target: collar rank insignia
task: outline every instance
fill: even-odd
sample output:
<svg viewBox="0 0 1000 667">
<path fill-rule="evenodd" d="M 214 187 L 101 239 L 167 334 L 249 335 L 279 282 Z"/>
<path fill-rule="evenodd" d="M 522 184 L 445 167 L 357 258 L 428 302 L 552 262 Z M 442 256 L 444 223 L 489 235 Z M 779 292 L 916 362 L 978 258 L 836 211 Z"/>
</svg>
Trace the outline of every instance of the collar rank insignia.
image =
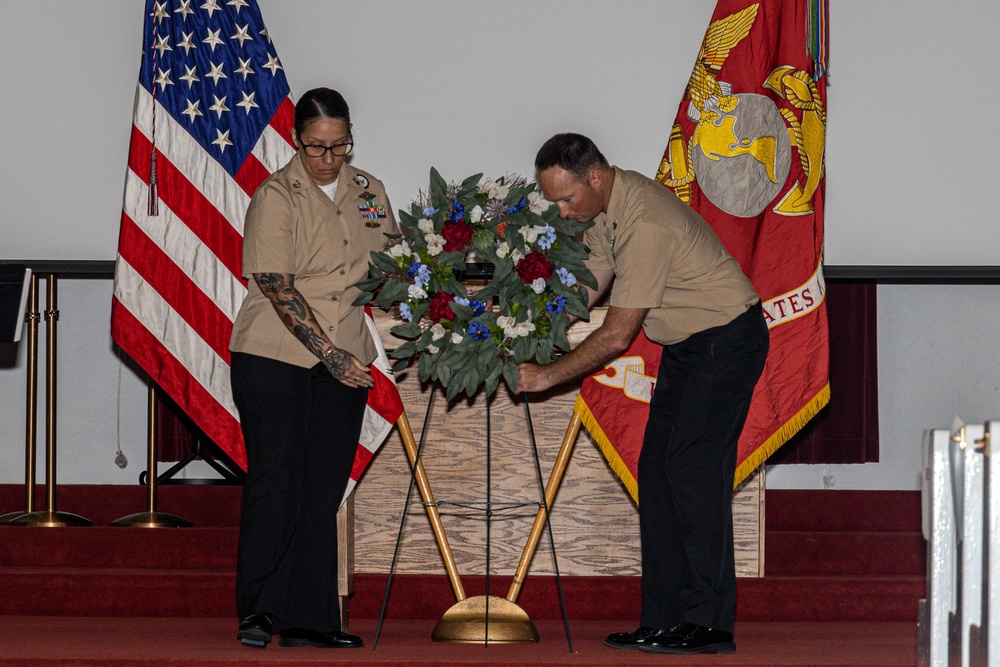
<svg viewBox="0 0 1000 667">
<path fill-rule="evenodd" d="M 293 182 L 293 188 L 298 189 L 302 188 L 302 182 L 299 180 L 297 180 Z"/>
<path fill-rule="evenodd" d="M 377 228 L 382 225 L 378 222 L 373 220 L 387 217 L 384 205 L 379 205 L 373 200 L 369 200 L 362 204 L 358 204 L 360 217 L 366 219 L 365 226 L 371 228 Z"/>
<path fill-rule="evenodd" d="M 369 186 L 369 180 L 364 175 L 360 174 L 356 174 L 353 179 L 354 182 L 361 187 L 366 188 Z"/>
</svg>

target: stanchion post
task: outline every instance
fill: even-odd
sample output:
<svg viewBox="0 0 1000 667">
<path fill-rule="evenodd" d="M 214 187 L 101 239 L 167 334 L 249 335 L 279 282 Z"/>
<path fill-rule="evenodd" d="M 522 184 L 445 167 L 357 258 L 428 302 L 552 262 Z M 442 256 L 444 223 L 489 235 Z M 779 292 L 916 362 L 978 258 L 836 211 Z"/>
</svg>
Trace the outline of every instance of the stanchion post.
<svg viewBox="0 0 1000 667">
<path fill-rule="evenodd" d="M 158 410 L 156 385 L 149 380 L 148 391 L 147 416 L 147 511 L 131 514 L 115 520 L 109 525 L 120 527 L 143 527 L 147 528 L 170 527 L 189 527 L 193 525 L 190 521 L 174 515 L 157 511 L 157 496 Z"/>
<path fill-rule="evenodd" d="M 25 446 L 25 502 L 23 511 L 16 511 L 0 516 L 0 525 L 9 523 L 35 510 L 35 481 L 36 469 L 35 464 L 37 437 L 37 404 L 38 346 L 38 323 L 39 319 L 38 276 L 32 272 L 29 285 L 29 309 L 25 316 L 27 324 L 27 348 Z"/>
<path fill-rule="evenodd" d="M 90 520 L 78 515 L 56 510 L 56 448 L 57 350 L 57 324 L 59 313 L 57 306 L 57 275 L 49 272 L 46 276 L 47 288 L 47 307 L 45 311 L 47 342 L 46 347 L 47 368 L 46 368 L 46 510 L 27 513 L 11 521 L 9 525 L 20 525 L 45 527 L 86 526 L 93 525 Z"/>
</svg>

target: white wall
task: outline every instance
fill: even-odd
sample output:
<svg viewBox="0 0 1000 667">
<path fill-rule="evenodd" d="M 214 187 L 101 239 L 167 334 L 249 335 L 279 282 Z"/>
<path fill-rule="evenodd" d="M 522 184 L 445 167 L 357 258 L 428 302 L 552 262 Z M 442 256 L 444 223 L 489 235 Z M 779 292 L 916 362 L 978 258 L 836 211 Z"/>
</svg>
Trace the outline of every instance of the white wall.
<svg viewBox="0 0 1000 667">
<path fill-rule="evenodd" d="M 258 0 L 294 96 L 320 84 L 340 88 L 352 106 L 357 142 L 356 163 L 382 178 L 396 207 L 405 206 L 426 184 L 431 165 L 454 181 L 477 172 L 530 174 L 534 151 L 552 133 L 572 129 L 591 135 L 614 163 L 653 174 L 656 169 L 716 0 L 420 0 Z M 989 195 L 1000 180 L 1000 134 L 991 127 L 992 110 L 1000 108 L 1000 86 L 991 85 L 992 64 L 1000 61 L 1000 3 L 969 0 L 835 0 L 831 4 L 831 77 L 827 150 L 827 262 L 835 265 L 991 264 L 1000 238 L 997 209 Z M 0 0 L 0 86 L 4 92 L 0 152 L 8 166 L 0 190 L 0 259 L 110 259 L 115 253 L 133 98 L 139 67 L 143 2 L 136 0 L 38 1 Z"/>
</svg>

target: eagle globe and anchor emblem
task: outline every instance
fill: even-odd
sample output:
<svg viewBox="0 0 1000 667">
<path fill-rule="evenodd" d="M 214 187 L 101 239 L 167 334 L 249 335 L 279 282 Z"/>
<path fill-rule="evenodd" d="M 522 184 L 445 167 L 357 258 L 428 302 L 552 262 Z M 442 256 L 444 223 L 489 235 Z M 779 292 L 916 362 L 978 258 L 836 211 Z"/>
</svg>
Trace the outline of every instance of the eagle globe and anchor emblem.
<svg viewBox="0 0 1000 667">
<path fill-rule="evenodd" d="M 785 190 L 792 159 L 792 141 L 798 150 L 806 182 L 793 184 L 772 209 L 779 215 L 798 216 L 812 214 L 812 198 L 823 175 L 823 148 L 825 141 L 825 112 L 817 89 L 809 74 L 788 65 L 775 68 L 761 84 L 801 112 L 801 118 L 789 108 L 779 108 L 768 96 L 754 93 L 733 93 L 731 85 L 716 78 L 730 51 L 749 34 L 757 14 L 758 3 L 710 24 L 690 79 L 687 92 L 687 116 L 697 124 L 688 143 L 680 124 L 674 125 L 656 180 L 671 188 L 686 204 L 691 202 L 691 185 L 698 174 L 701 191 L 719 209 L 733 216 L 748 218 L 756 217 Z"/>
</svg>

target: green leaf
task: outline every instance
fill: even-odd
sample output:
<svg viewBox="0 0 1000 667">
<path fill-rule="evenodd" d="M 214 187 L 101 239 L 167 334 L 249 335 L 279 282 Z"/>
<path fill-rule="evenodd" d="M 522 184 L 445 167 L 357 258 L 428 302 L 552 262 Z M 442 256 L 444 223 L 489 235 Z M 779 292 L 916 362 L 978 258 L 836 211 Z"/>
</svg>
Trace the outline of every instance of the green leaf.
<svg viewBox="0 0 1000 667">
<path fill-rule="evenodd" d="M 518 377 L 518 368 L 516 364 L 510 361 L 508 361 L 504 364 L 502 373 L 504 380 L 511 392 L 516 392 Z"/>
<path fill-rule="evenodd" d="M 395 303 L 405 300 L 406 296 L 406 285 L 396 281 L 388 281 L 379 291 L 377 297 L 377 303 L 383 310 L 387 310 L 392 307 Z"/>
<path fill-rule="evenodd" d="M 464 271 L 466 268 L 465 258 L 467 254 L 464 252 L 443 252 L 437 256 L 436 260 L 440 265 L 450 266 L 453 270 Z"/>
<path fill-rule="evenodd" d="M 566 307 L 566 311 L 582 319 L 589 321 L 590 315 L 586 306 L 576 299 L 567 299 Z"/>
<path fill-rule="evenodd" d="M 386 253 L 380 252 L 372 251 L 370 253 L 372 261 L 378 268 L 387 273 L 397 273 L 400 269 L 395 259 Z"/>
<path fill-rule="evenodd" d="M 462 181 L 460 188 L 460 197 L 476 190 L 479 182 L 482 178 L 482 172 L 469 177 Z"/>
<path fill-rule="evenodd" d="M 491 396 L 494 394 L 499 383 L 499 375 L 490 377 L 488 376 L 485 381 L 485 390 L 487 396 Z"/>
<path fill-rule="evenodd" d="M 409 367 L 411 359 L 409 357 L 398 362 L 392 366 L 390 370 L 394 375 L 401 372 L 405 370 Z"/>
<path fill-rule="evenodd" d="M 432 370 L 432 365 L 431 363 L 432 359 L 430 355 L 424 354 L 419 357 L 418 366 L 418 371 L 420 382 L 426 382 L 430 379 Z"/>
<path fill-rule="evenodd" d="M 441 210 L 448 206 L 447 195 L 447 183 L 433 166 L 430 171 L 430 190 L 432 206 L 436 209 Z"/>
<path fill-rule="evenodd" d="M 363 291 L 352 303 L 353 306 L 363 306 L 369 304 L 374 297 L 374 293 L 367 291 Z"/>
<path fill-rule="evenodd" d="M 423 331 L 417 322 L 409 322 L 395 326 L 389 331 L 395 336 L 406 339 L 413 339 L 419 337 Z"/>
<path fill-rule="evenodd" d="M 382 281 L 382 277 L 369 277 L 358 282 L 355 286 L 362 291 L 368 291 L 372 292 L 379 287 Z"/>
<path fill-rule="evenodd" d="M 552 360 L 552 342 L 547 339 L 538 341 L 535 357 L 538 363 L 544 365 L 548 365 Z"/>
<path fill-rule="evenodd" d="M 407 359 L 413 356 L 416 352 L 416 344 L 412 341 L 407 341 L 398 346 L 392 353 L 391 357 L 398 359 Z"/>
<path fill-rule="evenodd" d="M 446 391 L 446 399 L 449 403 L 459 394 L 463 387 L 457 382 L 453 382 L 447 386 Z"/>
</svg>

